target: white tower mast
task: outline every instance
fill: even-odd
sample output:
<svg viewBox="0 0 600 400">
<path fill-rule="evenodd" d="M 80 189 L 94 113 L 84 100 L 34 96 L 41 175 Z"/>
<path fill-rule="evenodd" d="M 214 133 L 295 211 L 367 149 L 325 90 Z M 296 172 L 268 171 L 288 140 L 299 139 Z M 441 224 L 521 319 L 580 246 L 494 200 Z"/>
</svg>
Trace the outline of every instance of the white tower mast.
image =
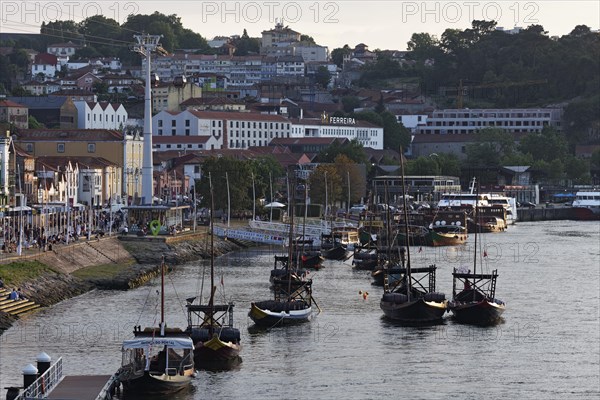
<svg viewBox="0 0 600 400">
<path fill-rule="evenodd" d="M 152 112 L 151 89 L 151 53 L 154 52 L 164 53 L 164 49 L 160 46 L 159 41 L 162 35 L 151 35 L 146 34 L 142 35 L 133 35 L 137 42 L 132 49 L 146 59 L 145 105 L 144 116 L 144 131 L 143 136 L 144 140 L 143 147 L 142 180 L 142 204 L 147 205 L 151 205 L 154 197 L 153 190 L 153 169 L 152 146 Z"/>
</svg>

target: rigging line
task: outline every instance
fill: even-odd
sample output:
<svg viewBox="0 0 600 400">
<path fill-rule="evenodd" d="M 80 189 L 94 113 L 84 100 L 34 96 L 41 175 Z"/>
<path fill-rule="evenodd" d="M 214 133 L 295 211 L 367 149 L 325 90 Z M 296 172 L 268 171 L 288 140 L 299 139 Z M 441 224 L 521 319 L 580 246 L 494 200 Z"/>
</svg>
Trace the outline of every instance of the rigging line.
<svg viewBox="0 0 600 400">
<path fill-rule="evenodd" d="M 151 288 L 149 288 L 147 295 L 142 306 L 142 309 L 139 316 L 138 315 L 138 319 L 135 324 L 135 325 L 139 325 L 140 320 L 143 312 L 144 312 L 146 305 L 150 296 L 151 290 Z"/>
<path fill-rule="evenodd" d="M 63 34 L 59 35 L 58 33 L 62 31 L 55 30 L 50 31 L 52 32 L 41 32 L 37 35 L 46 36 L 58 37 L 67 40 L 78 40 L 82 38 L 86 39 L 86 42 L 90 42 L 86 38 L 94 38 L 103 40 L 107 40 L 115 42 L 128 43 L 132 44 L 135 42 L 131 41 L 131 42 L 119 39 L 109 38 L 101 36 L 92 35 L 76 32 L 67 32 L 71 37 L 67 37 Z M 38 27 L 37 25 L 24 23 L 17 21 L 13 21 L 8 19 L 4 19 L 3 23 L 14 24 L 15 26 L 19 26 Z M 11 29 L 15 29 L 13 26 Z M 108 44 L 105 41 L 104 44 Z"/>
<path fill-rule="evenodd" d="M 184 315 L 186 315 L 185 309 L 177 291 L 175 284 L 172 278 L 169 273 L 167 276 L 175 292 L 175 296 L 180 307 Z"/>
<path fill-rule="evenodd" d="M 102 15 L 87 16 L 83 16 L 83 14 L 77 14 L 76 15 L 74 11 L 71 15 L 75 17 L 81 18 L 78 22 L 76 19 L 62 21 L 62 22 L 71 21 L 77 24 L 80 24 L 90 18 L 92 18 L 95 16 L 100 16 Z M 121 27 L 127 22 L 126 20 L 123 24 L 119 24 L 119 22 L 112 18 L 107 18 L 108 20 L 112 20 L 116 22 L 121 30 L 132 32 L 139 34 L 143 33 L 138 31 L 128 28 Z M 114 27 L 114 25 L 109 23 L 95 20 L 93 20 L 93 24 L 94 23 L 111 27 Z M 126 16 L 129 17 L 135 14 L 132 13 Z M 41 28 L 41 25 L 37 25 L 37 27 Z"/>
<path fill-rule="evenodd" d="M 111 43 L 93 41 L 89 40 L 91 41 L 87 41 L 88 43 L 106 45 Z M 10 28 L 13 30 L 18 31 L 26 33 L 30 33 L 28 31 L 12 27 Z M 130 48 L 127 46 L 120 44 L 115 44 L 114 47 Z M 63 37 L 56 35 L 44 34 L 44 36 L 47 36 L 61 38 Z M 134 45 L 134 42 L 131 42 L 130 45 Z"/>
</svg>

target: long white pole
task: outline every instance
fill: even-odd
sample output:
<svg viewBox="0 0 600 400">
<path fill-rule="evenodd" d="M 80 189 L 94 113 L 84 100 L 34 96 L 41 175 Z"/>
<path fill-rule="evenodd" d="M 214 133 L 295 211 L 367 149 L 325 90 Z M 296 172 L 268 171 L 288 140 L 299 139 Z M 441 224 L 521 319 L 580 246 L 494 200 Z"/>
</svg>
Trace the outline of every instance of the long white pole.
<svg viewBox="0 0 600 400">
<path fill-rule="evenodd" d="M 324 172 L 325 184 L 325 220 L 327 220 L 328 210 L 328 191 L 327 184 L 328 186 L 327 179 L 327 171 Z"/>
<path fill-rule="evenodd" d="M 230 215 L 231 205 L 230 190 L 229 185 L 228 172 L 226 172 L 227 193 L 228 198 L 228 202 L 227 221 L 227 225 L 229 228 L 230 224 Z"/>
<path fill-rule="evenodd" d="M 272 174 L 270 171 L 269 175 L 270 179 L 270 197 L 271 202 L 272 204 L 274 200 L 273 199 L 273 191 L 272 178 Z M 270 222 L 272 222 L 273 204 L 272 205 L 271 203 L 270 211 Z"/>
<path fill-rule="evenodd" d="M 253 198 L 253 210 L 252 219 L 254 222 L 256 215 L 256 199 L 255 186 L 255 182 L 254 175 L 252 172 Z"/>
<path fill-rule="evenodd" d="M 144 139 L 143 152 L 142 179 L 142 204 L 147 205 L 151 205 L 153 202 L 153 177 L 152 140 L 152 113 L 151 90 L 151 49 L 145 46 L 146 68 L 145 103 L 144 118 L 144 131 L 143 135 Z"/>
<path fill-rule="evenodd" d="M 23 217 L 22 213 L 23 209 L 23 202 L 22 189 L 20 177 L 20 171 L 19 164 L 17 164 L 17 175 L 19 186 L 20 203 L 19 218 L 19 243 L 17 249 L 17 253 L 20 257 L 22 255 L 23 237 Z M 16 158 L 16 153 L 15 156 Z"/>
<path fill-rule="evenodd" d="M 351 199 L 350 192 L 350 175 L 349 171 L 347 171 L 347 175 L 348 193 L 348 197 L 347 210 L 348 215 L 349 213 Z"/>
</svg>

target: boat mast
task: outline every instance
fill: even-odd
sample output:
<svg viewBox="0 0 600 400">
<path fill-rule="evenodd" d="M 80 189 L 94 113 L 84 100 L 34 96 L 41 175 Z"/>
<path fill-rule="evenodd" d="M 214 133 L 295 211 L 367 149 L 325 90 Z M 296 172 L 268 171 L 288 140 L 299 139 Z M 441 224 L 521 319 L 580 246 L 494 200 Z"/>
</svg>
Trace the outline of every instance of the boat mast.
<svg viewBox="0 0 600 400">
<path fill-rule="evenodd" d="M 286 264 L 287 274 L 285 275 L 288 280 L 288 301 L 291 301 L 291 282 L 292 278 L 291 274 L 290 265 L 293 261 L 294 253 L 294 245 L 293 241 L 294 229 L 294 219 L 295 209 L 294 211 L 295 203 L 295 189 L 290 199 L 290 193 L 288 190 L 288 202 L 290 206 L 290 217 L 288 254 L 288 261 Z M 291 187 L 294 188 L 294 182 L 295 184 L 294 176 L 292 176 L 292 182 Z M 298 261 L 297 259 L 296 266 L 296 270 Z"/>
<path fill-rule="evenodd" d="M 214 313 L 214 294 L 216 289 L 214 282 L 214 237 L 213 222 L 211 217 L 210 232 L 210 248 L 211 254 L 210 261 L 211 283 L 211 287 L 210 298 L 209 302 L 210 310 L 209 332 L 212 334 L 213 321 Z M 209 184 L 211 200 L 211 216 L 214 215 L 214 196 L 212 182 L 211 173 L 209 173 Z"/>
<path fill-rule="evenodd" d="M 161 263 L 161 316 L 160 331 L 160 335 L 163 336 L 165 335 L 165 331 L 164 312 L 164 300 L 165 302 L 164 293 L 164 267 L 165 269 L 164 255 L 163 255 Z"/>
<path fill-rule="evenodd" d="M 412 285 L 410 254 L 409 238 L 408 219 L 408 213 L 406 197 L 406 186 L 405 181 L 404 162 L 403 152 L 401 147 L 400 149 L 400 160 L 401 178 L 403 201 L 403 211 L 405 222 L 404 226 L 405 230 L 405 238 L 407 258 L 406 267 L 406 288 L 408 300 L 410 301 L 411 283 Z"/>
<path fill-rule="evenodd" d="M 474 212 L 475 228 L 474 251 L 473 268 L 473 274 L 476 274 L 476 262 L 477 258 L 478 232 L 479 228 L 478 211 L 478 202 L 479 190 L 477 186 L 476 195 L 476 199 Z M 475 178 L 473 178 L 473 186 L 471 190 L 473 191 L 475 184 Z"/>
</svg>

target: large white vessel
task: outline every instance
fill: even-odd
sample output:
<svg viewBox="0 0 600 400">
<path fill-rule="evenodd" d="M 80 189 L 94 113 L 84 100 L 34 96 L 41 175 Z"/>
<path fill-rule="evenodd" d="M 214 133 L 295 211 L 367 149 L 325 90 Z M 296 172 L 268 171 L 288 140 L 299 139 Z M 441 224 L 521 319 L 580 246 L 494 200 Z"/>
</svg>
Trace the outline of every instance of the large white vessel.
<svg viewBox="0 0 600 400">
<path fill-rule="evenodd" d="M 600 191 L 594 190 L 588 190 L 586 191 L 579 191 L 576 193 L 576 197 L 572 204 L 574 212 L 575 219 L 580 220 L 600 220 Z"/>
<path fill-rule="evenodd" d="M 474 182 L 473 182 L 470 193 L 446 193 L 442 195 L 440 200 L 438 203 L 438 208 L 457 207 L 469 207 L 474 208 L 476 207 L 497 206 L 501 205 L 506 211 L 506 224 L 514 224 L 517 220 L 517 212 L 516 199 L 512 197 L 508 197 L 497 193 L 483 193 L 475 194 L 474 191 Z"/>
</svg>

